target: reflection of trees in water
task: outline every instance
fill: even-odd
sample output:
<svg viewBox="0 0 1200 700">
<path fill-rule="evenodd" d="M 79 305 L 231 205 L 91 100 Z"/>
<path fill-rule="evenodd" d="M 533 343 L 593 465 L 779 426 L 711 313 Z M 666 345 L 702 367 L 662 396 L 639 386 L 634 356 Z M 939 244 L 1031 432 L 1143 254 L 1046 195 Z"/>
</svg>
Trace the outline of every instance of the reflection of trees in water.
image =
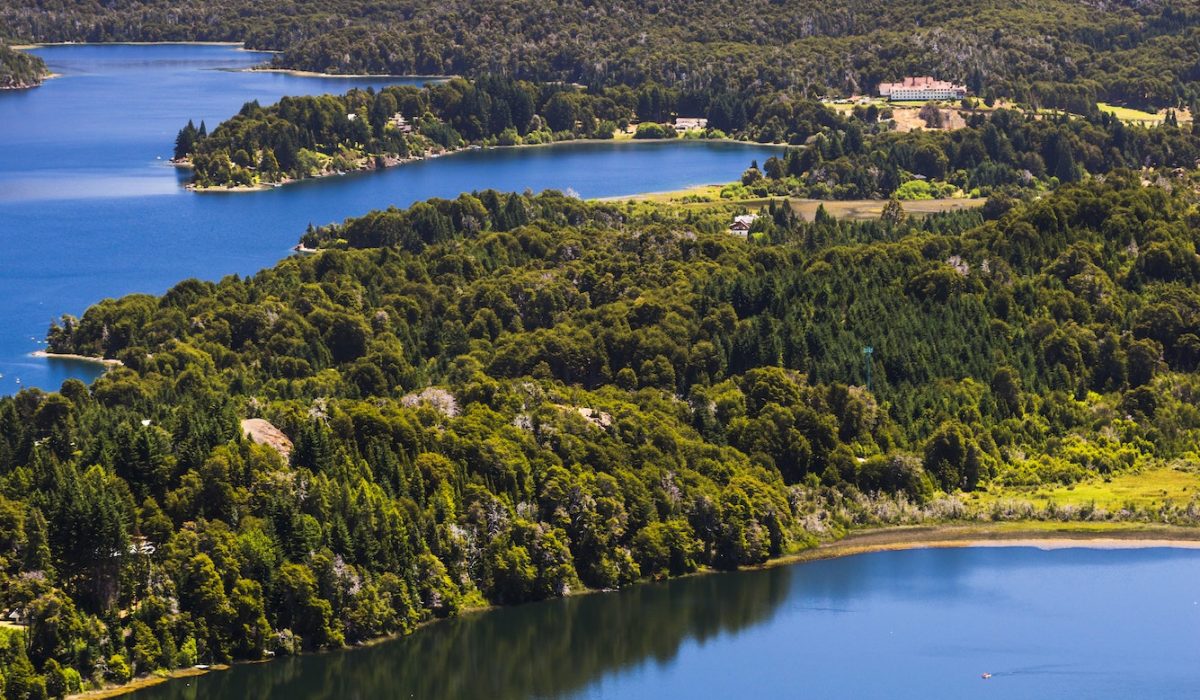
<svg viewBox="0 0 1200 700">
<path fill-rule="evenodd" d="M 668 661 L 676 655 L 682 643 L 737 632 L 768 619 L 788 595 L 793 567 L 783 567 L 772 570 L 703 576 L 635 587 L 615 594 L 593 595 L 508 608 L 432 625 L 404 639 L 364 649 L 287 659 L 256 666 L 243 666 L 199 678 L 172 682 L 137 695 L 138 699 L 282 698 L 286 700 L 326 700 L 375 697 L 422 698 L 520 698 L 563 695 L 580 689 L 604 675 L 649 660 Z"/>
</svg>

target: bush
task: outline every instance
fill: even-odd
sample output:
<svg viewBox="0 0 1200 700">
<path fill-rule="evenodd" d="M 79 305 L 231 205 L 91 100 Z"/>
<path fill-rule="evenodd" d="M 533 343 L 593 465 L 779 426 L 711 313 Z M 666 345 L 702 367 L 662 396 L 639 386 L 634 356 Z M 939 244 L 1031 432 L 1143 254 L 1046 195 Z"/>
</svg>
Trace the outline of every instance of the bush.
<svg viewBox="0 0 1200 700">
<path fill-rule="evenodd" d="M 643 122 L 638 125 L 634 137 L 636 139 L 667 139 L 676 137 L 676 132 L 672 126 L 650 122 Z"/>
<path fill-rule="evenodd" d="M 132 676 L 130 667 L 124 656 L 120 654 L 112 654 L 107 661 L 107 666 L 106 679 L 112 682 L 120 684 L 128 682 Z"/>
</svg>

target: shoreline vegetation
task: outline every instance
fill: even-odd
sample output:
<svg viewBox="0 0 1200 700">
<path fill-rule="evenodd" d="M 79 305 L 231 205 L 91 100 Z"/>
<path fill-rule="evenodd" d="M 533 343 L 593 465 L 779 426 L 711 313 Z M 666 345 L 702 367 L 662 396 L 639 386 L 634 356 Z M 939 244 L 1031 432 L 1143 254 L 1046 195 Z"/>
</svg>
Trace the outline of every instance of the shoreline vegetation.
<svg viewBox="0 0 1200 700">
<path fill-rule="evenodd" d="M 773 558 L 759 565 L 730 572 L 707 567 L 688 576 L 720 575 L 788 566 L 875 553 L 927 549 L 1011 547 L 1031 547 L 1047 550 L 1078 548 L 1099 549 L 1133 549 L 1156 548 L 1200 549 L 1200 528 L 1150 524 L 1114 523 L 1084 523 L 1030 521 L 994 523 L 950 523 L 931 525 L 877 527 L 851 531 L 839 539 L 826 541 L 807 549 Z M 164 683 L 230 669 L 234 666 L 270 663 L 274 658 L 180 669 L 136 678 L 125 684 L 90 690 L 66 697 L 77 700 L 101 700 L 118 697 Z M 452 618 L 434 618 L 424 622 L 411 632 L 382 635 L 356 644 L 351 650 L 373 646 L 420 633 L 423 629 Z M 505 606 L 482 605 L 461 610 L 457 617 L 484 613 Z M 619 591 L 599 589 L 584 589 L 570 594 L 575 596 L 614 593 Z M 300 656 L 328 653 L 329 650 L 303 652 Z"/>
<path fill-rule="evenodd" d="M 261 182 L 249 185 L 200 186 L 193 183 L 185 184 L 185 189 L 197 193 L 242 193 L 266 191 L 300 182 L 367 173 L 394 168 L 416 162 L 448 157 L 473 151 L 510 150 L 542 148 L 587 144 L 667 143 L 689 141 L 702 141 L 710 143 L 727 143 L 745 146 L 785 148 L 785 144 L 759 144 L 725 137 L 700 139 L 662 138 L 649 139 L 583 138 L 537 143 L 502 145 L 487 145 L 469 144 L 450 150 L 432 150 L 423 154 L 401 158 L 384 157 L 384 164 L 380 165 L 369 156 L 363 158 L 360 167 L 344 171 L 327 171 L 302 178 L 288 178 L 274 182 Z M 594 201 L 623 201 L 650 196 L 655 193 L 641 193 L 633 195 L 598 198 Z M 169 160 L 174 167 L 190 169 L 194 167 L 190 160 Z M 881 207 L 886 200 L 878 200 Z"/>
</svg>

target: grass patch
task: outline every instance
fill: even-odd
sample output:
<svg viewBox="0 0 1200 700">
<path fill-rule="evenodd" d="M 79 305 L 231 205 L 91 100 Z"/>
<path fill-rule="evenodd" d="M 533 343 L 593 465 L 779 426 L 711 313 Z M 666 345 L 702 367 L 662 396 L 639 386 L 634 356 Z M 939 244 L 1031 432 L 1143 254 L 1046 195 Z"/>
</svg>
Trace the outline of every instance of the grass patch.
<svg viewBox="0 0 1200 700">
<path fill-rule="evenodd" d="M 620 197 L 603 198 L 610 201 L 627 201 L 677 205 L 695 208 L 711 208 L 731 205 L 742 206 L 752 210 L 762 209 L 772 201 L 787 201 L 794 211 L 810 221 L 814 218 L 817 208 L 824 204 L 826 212 L 835 218 L 855 220 L 878 219 L 887 200 L 872 199 L 866 200 L 818 200 L 789 197 L 757 197 L 741 199 L 723 199 L 719 196 L 723 185 L 701 185 L 680 190 Z M 987 200 L 983 198 L 945 198 L 901 202 L 906 214 L 916 216 L 981 207 Z"/>
<path fill-rule="evenodd" d="M 1107 104 L 1108 103 L 1100 102 L 1096 105 L 1101 111 L 1109 113 L 1123 121 L 1130 122 L 1153 122 L 1157 123 L 1162 122 L 1165 118 L 1165 112 L 1153 113 L 1147 112 L 1131 108 Z"/>
<path fill-rule="evenodd" d="M 1013 499 L 1028 501 L 1036 506 L 1043 506 L 1053 503 L 1058 506 L 1082 506 L 1094 503 L 1096 507 L 1113 512 L 1129 505 L 1145 508 L 1153 508 L 1169 503 L 1184 505 L 1200 493 L 1200 474 L 1165 467 L 1117 475 L 1105 480 L 1101 478 L 1066 486 L 1045 486 L 1034 489 L 996 489 L 980 494 L 977 503 L 985 506 L 999 500 Z"/>
</svg>

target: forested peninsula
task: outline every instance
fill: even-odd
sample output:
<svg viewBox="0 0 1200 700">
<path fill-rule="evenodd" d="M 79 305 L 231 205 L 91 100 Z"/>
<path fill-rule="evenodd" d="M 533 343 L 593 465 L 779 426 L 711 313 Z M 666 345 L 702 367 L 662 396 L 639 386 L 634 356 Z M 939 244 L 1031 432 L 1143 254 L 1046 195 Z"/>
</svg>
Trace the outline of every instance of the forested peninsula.
<svg viewBox="0 0 1200 700">
<path fill-rule="evenodd" d="M 730 4 L 699 0 L 587 2 L 568 0 L 551 6 L 530 0 L 419 2 L 408 0 L 300 0 L 283 4 L 238 0 L 217 0 L 198 5 L 177 0 L 121 0 L 113 3 L 13 0 L 0 7 L 0 35 L 28 41 L 112 41 L 205 40 L 244 41 L 248 48 L 282 51 L 272 62 L 276 67 L 345 74 L 504 75 L 535 81 L 565 81 L 600 87 L 650 84 L 709 91 L 726 90 L 745 96 L 786 88 L 809 96 L 867 94 L 879 83 L 905 75 L 931 74 L 966 83 L 974 94 L 1062 108 L 1078 96 L 1142 108 L 1188 106 L 1199 97 L 1192 63 L 1178 57 L 1195 51 L 1200 13 L 1199 0 L 1107 0 L 971 1 L 931 4 L 925 0 L 802 2 L 749 1 Z"/>
<path fill-rule="evenodd" d="M 632 121 L 636 111 L 645 120 L 628 136 L 641 139 L 677 138 L 677 132 L 671 124 L 673 101 L 670 93 L 658 88 L 635 91 L 626 87 L 596 94 L 563 84 L 533 84 L 494 76 L 472 81 L 456 79 L 423 87 L 393 86 L 377 91 L 355 89 L 342 96 L 288 97 L 268 107 L 248 102 L 238 114 L 211 131 L 190 121 L 176 136 L 174 162 L 193 167 L 193 189 L 246 189 L 307 178 L 388 167 L 412 160 L 454 152 L 468 147 L 536 145 L 579 139 L 612 139 Z M 713 126 L 681 135 L 686 138 L 725 138 L 718 125 L 745 131 L 748 124 L 744 111 L 730 110 L 729 118 Z"/>
<path fill-rule="evenodd" d="M 14 49 L 0 42 L 0 89 L 21 89 L 35 87 L 41 84 L 50 74 L 44 62 L 40 57 Z"/>
<path fill-rule="evenodd" d="M 1155 126 L 1132 125 L 1083 101 L 1075 113 L 992 107 L 973 99 L 958 105 L 927 105 L 919 110 L 928 127 L 903 130 L 896 113 L 906 108 L 871 103 L 842 110 L 783 91 L 744 100 L 724 92 L 710 93 L 652 86 L 599 89 L 529 82 L 490 76 L 474 81 L 456 79 L 423 87 L 395 86 L 376 91 L 355 89 L 341 96 L 289 97 L 265 108 L 254 101 L 210 132 L 189 122 L 176 137 L 175 160 L 193 166 L 195 189 L 253 188 L 312 177 L 380 168 L 468 147 L 535 145 L 578 139 L 649 138 L 727 138 L 792 146 L 787 151 L 747 170 L 740 183 L 721 192 L 728 199 L 785 196 L 830 200 L 997 196 L 997 202 L 1046 192 L 1059 185 L 1120 168 L 1144 169 L 1149 177 L 1184 177 L 1200 160 L 1200 127 L 1170 112 Z M 705 119 L 704 127 L 677 130 L 673 123 L 684 115 Z"/>
<path fill-rule="evenodd" d="M 97 303 L 80 318 L 65 317 L 48 332 L 49 349 L 122 361 L 90 386 L 68 379 L 57 393 L 30 389 L 0 400 L 0 604 L 25 631 L 0 630 L 0 670 L 7 698 L 54 696 L 152 671 L 350 645 L 483 604 L 511 604 L 697 571 L 760 564 L 860 525 L 1018 518 L 1196 524 L 1200 503 L 1038 509 L 1019 499 L 1022 487 L 1072 484 L 1195 463 L 1200 436 L 1200 302 L 1196 196 L 1191 188 L 1143 182 L 1138 172 L 1114 171 L 1013 206 L 914 219 L 898 208 L 877 222 L 801 221 L 785 206 L 766 207 L 745 238 L 726 232 L 735 209 L 585 202 L 553 192 L 534 195 L 481 192 L 382 211 L 303 234 L 314 255 L 293 257 L 249 278 L 181 282 L 161 296 L 139 294 Z"/>
</svg>

